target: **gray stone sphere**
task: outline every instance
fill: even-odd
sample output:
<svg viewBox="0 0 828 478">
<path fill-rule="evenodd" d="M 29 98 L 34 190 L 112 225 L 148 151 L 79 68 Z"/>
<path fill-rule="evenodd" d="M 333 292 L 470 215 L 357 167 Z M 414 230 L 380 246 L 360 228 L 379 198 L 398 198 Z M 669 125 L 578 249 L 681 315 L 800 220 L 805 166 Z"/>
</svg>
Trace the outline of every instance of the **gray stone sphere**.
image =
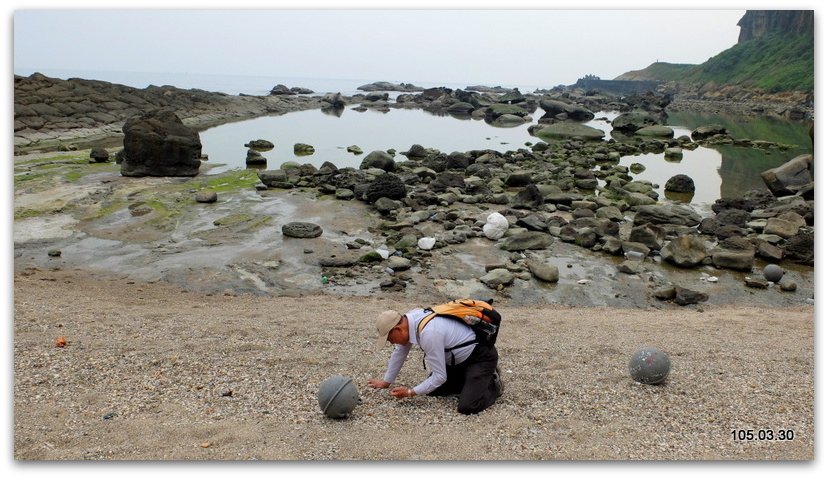
<svg viewBox="0 0 828 478">
<path fill-rule="evenodd" d="M 354 409 L 361 401 L 357 388 L 350 378 L 340 375 L 336 375 L 329 378 L 322 383 L 317 397 L 320 408 L 327 417 L 336 419 L 343 418 L 347 418 Z"/>
<path fill-rule="evenodd" d="M 765 279 L 771 282 L 775 283 L 782 279 L 784 274 L 784 270 L 779 266 L 775 264 L 768 264 L 763 270 L 763 275 Z"/>
<path fill-rule="evenodd" d="M 641 383 L 653 385 L 662 383 L 669 375 L 671 366 L 669 358 L 663 351 L 653 347 L 644 347 L 636 351 L 632 356 L 629 363 L 629 372 L 634 381 Z"/>
</svg>

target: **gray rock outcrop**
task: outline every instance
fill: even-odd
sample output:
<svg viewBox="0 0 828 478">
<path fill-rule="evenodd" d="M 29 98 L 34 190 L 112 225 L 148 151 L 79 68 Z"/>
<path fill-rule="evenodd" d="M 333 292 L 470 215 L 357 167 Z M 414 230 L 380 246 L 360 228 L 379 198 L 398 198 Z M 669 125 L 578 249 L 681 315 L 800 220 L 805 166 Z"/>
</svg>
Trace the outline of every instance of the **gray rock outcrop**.
<svg viewBox="0 0 828 478">
<path fill-rule="evenodd" d="M 121 165 L 121 174 L 125 176 L 197 176 L 201 163 L 201 142 L 197 131 L 184 125 L 180 118 L 171 109 L 162 109 L 131 118 L 124 124 L 124 153 Z"/>
<path fill-rule="evenodd" d="M 761 177 L 772 193 L 776 196 L 785 196 L 794 194 L 814 183 L 813 159 L 813 155 L 801 155 L 792 159 L 779 167 L 767 170 L 761 173 Z"/>
</svg>

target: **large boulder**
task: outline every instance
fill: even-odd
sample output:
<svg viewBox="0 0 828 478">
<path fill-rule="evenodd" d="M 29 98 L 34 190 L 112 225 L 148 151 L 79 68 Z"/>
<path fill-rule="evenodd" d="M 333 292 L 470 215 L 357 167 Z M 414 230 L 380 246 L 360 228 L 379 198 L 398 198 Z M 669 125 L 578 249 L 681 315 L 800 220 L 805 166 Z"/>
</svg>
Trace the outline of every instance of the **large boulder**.
<svg viewBox="0 0 828 478">
<path fill-rule="evenodd" d="M 334 108 L 343 108 L 345 105 L 345 101 L 340 93 L 329 93 L 324 95 L 321 100 L 329 105 Z"/>
<path fill-rule="evenodd" d="M 270 95 L 274 96 L 283 95 L 293 95 L 297 94 L 284 84 L 279 84 L 271 88 Z"/>
<path fill-rule="evenodd" d="M 458 172 L 445 171 L 440 173 L 428 184 L 427 189 L 434 192 L 441 193 L 453 188 L 463 189 L 465 187 L 465 183 L 463 174 Z"/>
<path fill-rule="evenodd" d="M 323 232 L 322 227 L 314 223 L 304 222 L 290 222 L 283 225 L 282 230 L 283 235 L 295 238 L 312 238 L 319 237 Z"/>
<path fill-rule="evenodd" d="M 748 271 L 752 270 L 755 252 L 755 247 L 751 242 L 744 238 L 738 237 L 731 237 L 721 241 L 718 246 L 711 251 L 711 256 L 713 264 L 717 267 L 743 271 Z"/>
<path fill-rule="evenodd" d="M 675 288 L 675 293 L 674 302 L 679 305 L 683 306 L 695 304 L 702 302 L 706 302 L 709 298 L 708 294 L 690 289 L 677 286 Z"/>
<path fill-rule="evenodd" d="M 478 279 L 489 288 L 496 289 L 510 285 L 514 280 L 514 274 L 508 270 L 503 268 L 496 269 L 494 269 Z"/>
<path fill-rule="evenodd" d="M 461 102 L 463 101 L 454 103 L 447 108 L 447 111 L 451 113 L 470 114 L 475 108 L 475 106 L 467 102 Z"/>
<path fill-rule="evenodd" d="M 406 197 L 407 192 L 404 184 L 398 176 L 390 173 L 386 173 L 379 176 L 369 185 L 366 191 L 365 196 L 367 202 L 372 204 L 380 198 L 385 197 L 394 200 L 402 199 Z"/>
<path fill-rule="evenodd" d="M 528 112 L 524 109 L 516 105 L 497 103 L 490 106 L 485 109 L 485 116 L 487 120 L 492 121 L 496 120 L 499 117 L 505 115 L 511 115 L 519 117 L 527 116 Z"/>
<path fill-rule="evenodd" d="M 701 217 L 690 208 L 678 205 L 644 205 L 637 208 L 633 224 L 637 225 L 649 223 L 654 224 L 669 224 L 693 227 L 697 226 L 701 221 Z"/>
<path fill-rule="evenodd" d="M 245 147 L 259 151 L 269 151 L 275 148 L 274 143 L 264 139 L 256 139 L 250 141 L 244 145 Z"/>
<path fill-rule="evenodd" d="M 651 125 L 639 129 L 635 131 L 635 135 L 642 136 L 653 137 L 674 138 L 674 130 L 668 126 L 658 125 Z"/>
<path fill-rule="evenodd" d="M 567 139 L 576 137 L 580 137 L 586 140 L 600 140 L 604 138 L 605 133 L 598 129 L 581 124 L 567 121 L 552 124 L 539 129 L 535 133 L 534 135 L 547 142 Z"/>
<path fill-rule="evenodd" d="M 594 113 L 583 106 L 571 104 L 556 100 L 546 99 L 540 101 L 540 107 L 546 112 L 541 119 L 565 119 L 582 122 L 594 119 Z"/>
<path fill-rule="evenodd" d="M 529 231 L 507 237 L 500 246 L 501 249 L 508 251 L 516 251 L 545 249 L 554 243 L 552 236 L 543 232 Z"/>
<path fill-rule="evenodd" d="M 513 127 L 523 125 L 525 122 L 523 117 L 517 115 L 511 114 L 504 114 L 499 116 L 495 119 L 490 122 L 491 126 L 502 127 Z"/>
<path fill-rule="evenodd" d="M 630 230 L 629 241 L 641 243 L 654 250 L 660 250 L 663 245 L 664 231 L 659 227 L 648 223 L 641 225 L 635 226 Z"/>
<path fill-rule="evenodd" d="M 387 172 L 391 172 L 395 170 L 396 165 L 392 156 L 385 151 L 377 150 L 368 154 L 363 160 L 360 165 L 359 169 L 367 169 L 376 168 L 381 169 Z"/>
<path fill-rule="evenodd" d="M 653 116 L 645 112 L 639 111 L 634 111 L 632 112 L 623 113 L 615 118 L 611 124 L 614 130 L 620 131 L 626 134 L 632 134 L 639 130 L 648 126 L 659 124 L 658 120 Z"/>
<path fill-rule="evenodd" d="M 796 193 L 814 182 L 813 159 L 813 155 L 808 154 L 797 156 L 779 167 L 767 170 L 761 173 L 761 177 L 772 193 L 776 196 L 784 196 L 796 194 Z"/>
<path fill-rule="evenodd" d="M 715 124 L 711 124 L 698 127 L 691 132 L 691 137 L 694 141 L 698 141 L 710 138 L 717 135 L 724 135 L 728 134 L 726 128 L 720 125 Z"/>
<path fill-rule="evenodd" d="M 421 145 L 417 144 L 413 144 L 409 150 L 400 154 L 405 155 L 409 159 L 420 159 L 425 158 L 429 156 L 427 149 Z"/>
<path fill-rule="evenodd" d="M 511 198 L 511 206 L 516 209 L 528 209 L 532 210 L 544 203 L 544 197 L 536 185 L 532 184 L 528 185 Z"/>
<path fill-rule="evenodd" d="M 814 262 L 814 231 L 802 230 L 796 235 L 788 239 L 784 249 L 785 255 L 787 259 L 797 263 L 805 264 L 813 266 Z"/>
<path fill-rule="evenodd" d="M 559 280 L 559 271 L 557 266 L 553 264 L 541 262 L 536 260 L 532 260 L 528 264 L 531 274 L 540 281 L 546 282 L 557 283 Z"/>
<path fill-rule="evenodd" d="M 104 148 L 93 148 L 90 152 L 90 162 L 100 163 L 104 163 L 109 161 L 110 156 L 108 151 Z"/>
<path fill-rule="evenodd" d="M 526 101 L 526 97 L 515 87 L 513 90 L 506 93 L 499 97 L 497 100 L 498 103 L 511 104 L 520 103 Z"/>
<path fill-rule="evenodd" d="M 663 247 L 660 252 L 661 256 L 666 260 L 678 266 L 687 268 L 694 267 L 703 262 L 708 255 L 708 251 L 702 238 L 694 235 L 680 235 Z"/>
<path fill-rule="evenodd" d="M 126 176 L 197 176 L 201 163 L 201 144 L 198 132 L 184 125 L 180 118 L 171 109 L 162 109 L 129 118 L 123 126 L 124 140 L 123 160 L 121 164 L 121 175 Z"/>
<path fill-rule="evenodd" d="M 695 185 L 693 179 L 686 175 L 681 174 L 670 177 L 665 184 L 665 191 L 681 193 L 691 193 L 695 192 Z"/>
</svg>

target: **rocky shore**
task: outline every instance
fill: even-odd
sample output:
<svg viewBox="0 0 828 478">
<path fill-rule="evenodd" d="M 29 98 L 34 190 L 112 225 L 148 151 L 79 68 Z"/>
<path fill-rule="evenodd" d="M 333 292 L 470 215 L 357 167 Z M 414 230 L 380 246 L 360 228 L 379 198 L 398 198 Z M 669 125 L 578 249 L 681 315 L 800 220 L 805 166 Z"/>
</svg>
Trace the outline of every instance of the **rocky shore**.
<svg viewBox="0 0 828 478">
<path fill-rule="evenodd" d="M 796 92 L 769 93 L 738 87 L 718 87 L 708 86 L 686 91 L 678 90 L 673 94 L 674 98 L 670 106 L 670 111 L 706 112 L 720 114 L 729 114 L 741 116 L 766 115 L 797 121 L 814 121 L 814 100 L 813 95 L 805 92 Z"/>
<path fill-rule="evenodd" d="M 258 260 L 255 272 L 239 273 L 229 261 L 212 291 L 252 281 L 258 291 L 278 294 L 314 291 L 364 293 L 430 289 L 437 295 L 498 294 L 527 301 L 567 299 L 588 304 L 719 303 L 735 299 L 731 292 L 712 298 L 708 286 L 693 281 L 716 282 L 723 271 L 732 271 L 740 288 L 774 288 L 783 292 L 770 303 L 802 302 L 813 299 L 814 219 L 812 156 L 804 156 L 765 174 L 769 190 L 748 192 L 741 198 L 722 198 L 707 212 L 682 204 L 682 194 L 693 193 L 693 179 L 677 176 L 661 186 L 634 179 L 629 168 L 617 164 L 622 156 L 656 151 L 680 157 L 684 149 L 722 144 L 751 148 L 786 148 L 766 141 L 734 138 L 714 124 L 678 138 L 662 124 L 673 97 L 648 93 L 621 98 L 576 91 L 556 91 L 539 96 L 512 90 L 502 93 L 432 88 L 388 100 L 388 94 L 245 97 L 163 87 L 140 90 L 88 80 L 56 80 L 34 75 L 15 79 L 15 129 L 20 151 L 55 143 L 77 145 L 67 138 L 90 130 L 74 126 L 94 120 L 97 128 L 113 128 L 142 108 L 166 107 L 165 112 L 145 127 L 131 119 L 124 132 L 169 128 L 177 142 L 186 137 L 171 110 L 178 107 L 184 123 L 197 124 L 307 108 L 340 109 L 351 103 L 360 108 L 420 108 L 440 113 L 478 117 L 494 125 L 527 127 L 539 140 L 515 151 L 476 150 L 449 154 L 413 144 L 401 162 L 385 151 L 369 152 L 358 169 L 295 163 L 282 169 L 232 173 L 231 183 L 241 180 L 250 189 L 221 193 L 225 202 L 249 196 L 283 199 L 289 190 L 295 207 L 310 199 L 341 203 L 336 209 L 353 209 L 356 203 L 371 215 L 346 226 L 318 214 L 277 217 L 281 230 L 265 223 L 271 212 L 238 211 L 229 228 L 212 241 L 248 243 L 259 232 L 273 229 L 278 236 L 293 237 L 292 227 L 320 232 L 299 241 L 328 237 L 324 246 L 306 246 L 301 270 L 326 279 L 291 286 L 282 282 Z M 93 221 L 81 221 L 87 232 L 110 227 L 120 206 L 132 216 L 133 226 L 112 237 L 133 243 L 138 223 L 164 230 L 175 217 L 204 217 L 203 203 L 214 203 L 220 196 L 202 181 L 175 190 L 175 204 L 153 192 L 145 201 L 123 196 L 119 188 L 137 184 L 110 176 L 119 168 L 115 164 L 103 178 L 105 195 L 91 178 L 84 189 L 66 183 L 61 189 L 83 189 L 71 202 L 24 202 L 21 197 L 46 187 L 28 179 L 39 174 L 40 163 L 21 163 L 17 169 L 15 216 L 18 229 L 36 228 L 51 211 L 67 211 L 96 197 L 108 213 L 92 212 Z M 141 153 L 154 134 L 123 139 L 127 159 L 120 165 L 121 176 L 155 175 L 153 165 L 137 165 L 138 155 L 153 158 L 171 148 L 190 158 L 201 156 L 197 136 L 174 146 L 157 145 Z M 617 110 L 612 141 L 590 140 L 591 128 L 581 124 L 602 110 Z M 582 286 L 596 280 L 624 290 L 577 299 L 563 293 L 567 282 Z M 610 265 L 601 274 L 567 274 L 575 262 Z M 789 273 L 782 279 L 768 280 L 763 274 L 766 264 L 782 264 Z M 183 170 L 167 169 L 160 175 L 193 176 L 199 171 L 189 158 Z M 346 232 L 349 228 L 370 233 L 332 238 L 332 228 Z M 80 112 L 80 106 L 109 108 L 106 113 Z M 175 235 L 192 241 L 201 233 L 183 230 Z M 19 256 L 26 256 L 30 247 L 22 239 L 16 246 Z M 537 107 L 545 112 L 536 125 L 528 125 Z M 215 226 L 229 221 L 212 207 Z M 147 201 L 160 201 L 161 207 L 146 208 Z M 732 285 L 724 280 L 718 293 Z M 67 120 L 55 115 L 67 109 Z M 28 265 L 45 265 L 41 258 Z M 630 290 L 627 276 L 637 285 Z"/>
<path fill-rule="evenodd" d="M 14 76 L 14 152 L 20 154 L 37 150 L 46 151 L 79 149 L 104 145 L 116 146 L 123 136 L 121 129 L 128 118 L 155 109 L 170 108 L 177 112 L 186 125 L 199 129 L 239 120 L 300 110 L 319 108 L 324 105 L 320 97 L 271 95 L 265 96 L 236 96 L 194 89 L 182 89 L 171 86 L 151 86 L 141 89 L 95 80 L 80 79 L 62 80 L 35 73 L 27 77 Z"/>
<path fill-rule="evenodd" d="M 162 87 L 137 90 L 85 80 L 52 80 L 37 76 L 15 79 L 14 238 L 14 457 L 19 460 L 630 460 L 812 460 L 814 455 L 814 243 L 813 156 L 799 157 L 767 174 L 768 189 L 720 200 L 709 211 L 689 206 L 672 196 L 693 186 L 684 179 L 663 188 L 634 178 L 618 158 L 647 151 L 679 154 L 700 144 L 782 149 L 786 146 L 735 137 L 712 126 L 677 139 L 660 124 L 671 98 L 646 94 L 622 99 L 562 91 L 542 95 L 435 88 L 389 100 L 388 94 L 242 97 Z M 359 108 L 416 108 L 530 128 L 528 112 L 543 108 L 545 117 L 531 128 L 538 140 L 514 151 L 475 150 L 448 154 L 414 144 L 397 159 L 386 151 L 368 151 L 358 169 L 293 163 L 277 170 L 236 170 L 214 175 L 201 174 L 196 126 L 306 108 L 340 109 L 354 103 Z M 364 385 L 382 372 L 388 354 L 370 352 L 370 318 L 379 310 L 422 306 L 461 296 L 494 298 L 505 319 L 498 344 L 506 391 L 494 406 L 477 416 L 456 415 L 454 399 L 420 397 L 402 403 Z M 363 399 L 349 420 L 326 420 L 315 401 L 320 382 L 337 373 L 353 378 Z M 674 366 L 666 383 L 648 387 L 632 381 L 626 368 L 632 351 L 643 345 L 656 345 L 669 355 Z M 132 161 L 167 147 L 198 173 L 155 176 Z M 621 110 L 612 141 L 590 140 L 578 121 L 607 106 Z M 734 439 L 733 430 L 768 428 L 787 433 L 791 440 L 747 442 Z M 399 381 L 406 386 L 423 379 L 417 363 L 405 366 Z M 489 442 L 482 458 L 479 444 L 458 439 L 471 433 Z M 181 130 L 184 123 L 194 128 L 185 135 L 152 134 Z M 271 147 L 253 137 L 247 147 Z"/>
</svg>

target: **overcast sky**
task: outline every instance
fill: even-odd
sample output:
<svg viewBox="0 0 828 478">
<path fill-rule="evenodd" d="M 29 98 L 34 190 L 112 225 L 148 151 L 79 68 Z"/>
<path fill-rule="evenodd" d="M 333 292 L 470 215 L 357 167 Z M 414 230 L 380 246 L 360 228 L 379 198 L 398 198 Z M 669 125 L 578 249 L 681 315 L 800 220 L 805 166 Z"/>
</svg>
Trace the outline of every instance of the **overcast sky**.
<svg viewBox="0 0 828 478">
<path fill-rule="evenodd" d="M 646 67 L 656 61 L 698 64 L 736 44 L 740 30 L 737 24 L 745 10 L 416 10 L 146 10 L 31 10 L 19 9 L 13 14 L 13 66 L 16 73 L 53 69 L 157 72 L 316 78 L 354 78 L 391 81 L 550 86 L 573 83 L 587 73 L 610 79 L 627 71 Z"/>
</svg>

